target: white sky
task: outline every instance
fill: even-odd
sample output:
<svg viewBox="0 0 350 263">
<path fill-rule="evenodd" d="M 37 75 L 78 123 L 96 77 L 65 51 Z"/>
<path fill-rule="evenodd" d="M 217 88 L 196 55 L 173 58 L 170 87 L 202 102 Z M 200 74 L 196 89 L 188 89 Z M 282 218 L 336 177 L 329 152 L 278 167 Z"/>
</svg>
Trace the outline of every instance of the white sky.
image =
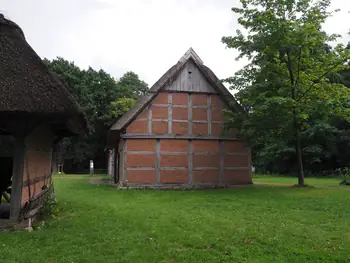
<svg viewBox="0 0 350 263">
<path fill-rule="evenodd" d="M 207 66 L 211 68 L 220 79 L 231 76 L 245 64 L 241 61 L 235 61 L 236 54 L 234 50 L 227 50 L 221 42 L 221 37 L 234 34 L 237 27 L 236 18 L 231 11 L 231 7 L 237 6 L 239 0 L 0 0 L 0 12 L 20 25 L 24 31 L 27 40 L 40 56 L 51 59 L 60 56 L 70 61 L 74 61 L 77 65 L 83 68 L 90 66 L 96 69 L 102 68 L 116 78 L 121 77 L 126 71 L 131 70 L 139 74 L 140 78 L 146 81 L 150 86 L 192 46 Z M 346 42 L 350 40 L 346 33 L 350 30 L 350 0 L 333 0 L 333 8 L 340 8 L 341 12 L 327 21 L 326 30 L 330 33 L 337 33 L 343 35 Z"/>
</svg>

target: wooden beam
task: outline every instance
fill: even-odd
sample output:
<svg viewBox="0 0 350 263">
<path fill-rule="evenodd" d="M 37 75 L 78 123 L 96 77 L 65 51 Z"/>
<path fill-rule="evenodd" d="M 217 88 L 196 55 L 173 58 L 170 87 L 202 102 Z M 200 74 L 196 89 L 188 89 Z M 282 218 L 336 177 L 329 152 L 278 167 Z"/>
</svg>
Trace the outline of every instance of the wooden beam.
<svg viewBox="0 0 350 263">
<path fill-rule="evenodd" d="M 127 154 L 143 155 L 155 155 L 155 152 L 145 151 L 127 151 Z"/>
<path fill-rule="evenodd" d="M 211 170 L 216 171 L 220 169 L 217 167 L 195 167 L 197 168 L 193 168 L 193 170 L 198 171 L 207 170 Z"/>
<path fill-rule="evenodd" d="M 168 134 L 172 134 L 172 94 L 170 93 L 168 93 Z"/>
<path fill-rule="evenodd" d="M 192 106 L 193 108 L 192 103 L 192 95 L 193 94 L 189 93 L 188 98 L 188 134 L 192 135 L 192 131 L 193 119 Z"/>
<path fill-rule="evenodd" d="M 151 134 L 152 134 L 152 109 L 153 108 L 149 107 L 148 112 L 148 120 L 147 118 L 148 124 L 148 133 Z"/>
<path fill-rule="evenodd" d="M 188 170 L 189 184 L 192 185 L 193 183 L 193 177 L 192 173 L 193 167 L 193 157 L 192 153 L 193 149 L 192 144 L 192 140 L 189 140 L 188 143 Z"/>
<path fill-rule="evenodd" d="M 181 170 L 183 171 L 188 170 L 188 167 L 160 167 L 162 168 L 159 170 L 165 171 L 177 171 Z"/>
<path fill-rule="evenodd" d="M 156 150 L 155 148 L 156 152 L 156 181 L 158 185 L 160 182 L 160 174 L 161 162 L 160 157 L 161 159 L 160 152 L 160 141 L 158 138 L 156 141 Z"/>
<path fill-rule="evenodd" d="M 249 169 L 249 167 L 225 167 L 225 170 L 245 170 Z"/>
<path fill-rule="evenodd" d="M 29 180 L 25 180 L 23 183 L 22 187 L 27 187 L 30 183 L 30 185 L 34 185 L 39 182 L 44 181 L 47 179 L 49 179 L 51 176 L 51 174 L 48 174 L 44 175 L 37 177 L 34 178 Z"/>
<path fill-rule="evenodd" d="M 211 123 L 212 119 L 212 99 L 211 95 L 208 94 L 207 99 L 207 106 L 208 106 L 207 110 L 207 114 L 208 130 L 208 135 L 211 136 L 212 132 L 212 127 Z"/>
<path fill-rule="evenodd" d="M 249 174 L 251 181 L 252 184 L 252 175 L 253 177 L 252 172 L 252 165 L 253 167 L 252 162 L 251 149 L 249 146 L 248 151 L 248 160 Z"/>
<path fill-rule="evenodd" d="M 224 180 L 224 153 L 225 155 L 223 148 L 223 143 L 220 139 L 219 144 L 219 154 L 220 158 L 219 171 L 219 181 L 221 185 L 223 184 Z"/>
<path fill-rule="evenodd" d="M 128 139 L 126 138 L 139 139 L 183 139 L 202 140 L 214 140 L 233 141 L 238 141 L 238 139 L 237 138 L 227 137 L 211 136 L 191 135 L 187 135 L 167 134 L 157 134 L 152 135 L 142 134 L 124 134 L 120 136 L 122 137 L 120 138 Z"/>
<path fill-rule="evenodd" d="M 122 157 L 123 155 L 121 166 L 122 164 L 122 183 L 123 185 L 126 181 L 126 172 L 127 156 L 127 146 L 126 141 L 124 138 L 122 141 Z"/>
<path fill-rule="evenodd" d="M 11 192 L 10 215 L 10 220 L 19 220 L 20 213 L 21 207 L 22 196 L 23 180 L 24 169 L 25 155 L 25 140 L 24 136 L 15 136 L 14 151 L 13 169 L 12 182 Z"/>
<path fill-rule="evenodd" d="M 147 170 L 154 171 L 157 169 L 150 167 L 133 167 L 129 168 L 126 168 L 127 171 L 142 171 Z"/>
</svg>

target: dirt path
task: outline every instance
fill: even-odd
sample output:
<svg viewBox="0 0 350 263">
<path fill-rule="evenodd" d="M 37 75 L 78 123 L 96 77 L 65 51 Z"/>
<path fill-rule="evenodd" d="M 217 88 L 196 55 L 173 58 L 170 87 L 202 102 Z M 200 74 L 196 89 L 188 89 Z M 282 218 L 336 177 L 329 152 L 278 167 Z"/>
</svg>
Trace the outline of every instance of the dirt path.
<svg viewBox="0 0 350 263">
<path fill-rule="evenodd" d="M 90 178 L 89 181 L 89 183 L 94 184 L 104 184 L 113 185 L 113 184 L 112 180 L 104 180 L 100 178 Z"/>
</svg>

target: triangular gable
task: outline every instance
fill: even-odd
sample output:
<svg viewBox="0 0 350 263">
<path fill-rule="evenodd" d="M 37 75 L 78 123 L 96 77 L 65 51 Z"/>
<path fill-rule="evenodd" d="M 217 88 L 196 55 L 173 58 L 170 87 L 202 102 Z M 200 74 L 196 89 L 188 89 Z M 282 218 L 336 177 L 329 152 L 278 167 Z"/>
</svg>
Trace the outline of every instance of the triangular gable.
<svg viewBox="0 0 350 263">
<path fill-rule="evenodd" d="M 184 56 L 180 58 L 179 62 L 185 62 L 189 60 L 191 58 L 197 62 L 199 64 L 204 64 L 203 62 L 197 54 L 193 49 L 192 46 L 184 55 Z"/>
<path fill-rule="evenodd" d="M 170 85 L 179 75 L 185 69 L 186 65 L 190 65 L 192 63 L 201 73 L 205 78 L 211 88 L 211 92 L 217 93 L 221 96 L 225 103 L 231 107 L 235 110 L 243 113 L 243 111 L 239 104 L 235 101 L 233 96 L 210 69 L 204 65 L 202 61 L 191 47 L 180 60 L 165 73 L 148 91 L 147 95 L 141 97 L 134 107 L 125 114 L 112 126 L 111 131 L 119 131 L 123 129 L 131 123 L 152 101 L 156 97 L 160 91 L 170 89 Z M 185 91 L 189 92 L 188 90 Z"/>
<path fill-rule="evenodd" d="M 219 92 L 214 87 L 208 80 L 201 71 L 192 58 L 188 59 L 183 67 L 179 72 L 172 82 L 165 86 L 164 89 L 165 90 L 177 92 L 206 93 L 212 94 L 216 94 Z"/>
</svg>

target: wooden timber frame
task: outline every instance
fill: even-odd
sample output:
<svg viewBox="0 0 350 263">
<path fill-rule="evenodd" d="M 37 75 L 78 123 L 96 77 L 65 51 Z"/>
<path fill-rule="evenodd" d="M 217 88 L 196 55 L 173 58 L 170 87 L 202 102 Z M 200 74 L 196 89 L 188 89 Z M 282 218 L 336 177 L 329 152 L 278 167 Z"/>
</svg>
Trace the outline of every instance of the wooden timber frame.
<svg viewBox="0 0 350 263">
<path fill-rule="evenodd" d="M 29 218 L 38 212 L 45 196 L 51 191 L 52 158 L 53 140 L 91 132 L 86 116 L 74 98 L 59 80 L 57 76 L 50 72 L 47 66 L 26 40 L 23 30 L 14 22 L 6 18 L 0 12 L 0 95 L 0 135 L 12 136 L 14 140 L 11 195 L 9 217 L 5 220 L 17 223 L 23 219 Z M 6 176 L 10 175 L 9 171 Z"/>
<path fill-rule="evenodd" d="M 14 153 L 13 160 L 13 164 L 12 187 L 11 195 L 10 214 L 10 220 L 18 220 L 20 216 L 21 208 L 22 195 L 23 181 L 24 168 L 25 158 L 25 137 L 22 135 L 16 135 L 15 138 Z"/>
<path fill-rule="evenodd" d="M 193 49 L 190 50 L 152 86 L 148 93 L 137 102 L 136 106 L 119 119 L 111 128 L 109 136 L 109 147 L 117 151 L 114 172 L 115 183 L 122 187 L 155 187 L 170 188 L 178 186 L 190 187 L 194 186 L 211 187 L 221 187 L 236 184 L 252 184 L 251 173 L 251 155 L 249 147 L 235 136 L 235 131 L 224 130 L 225 118 L 221 113 L 224 109 L 239 112 L 244 117 L 245 113 L 227 90 L 218 80 L 211 70 L 205 66 Z"/>
</svg>

